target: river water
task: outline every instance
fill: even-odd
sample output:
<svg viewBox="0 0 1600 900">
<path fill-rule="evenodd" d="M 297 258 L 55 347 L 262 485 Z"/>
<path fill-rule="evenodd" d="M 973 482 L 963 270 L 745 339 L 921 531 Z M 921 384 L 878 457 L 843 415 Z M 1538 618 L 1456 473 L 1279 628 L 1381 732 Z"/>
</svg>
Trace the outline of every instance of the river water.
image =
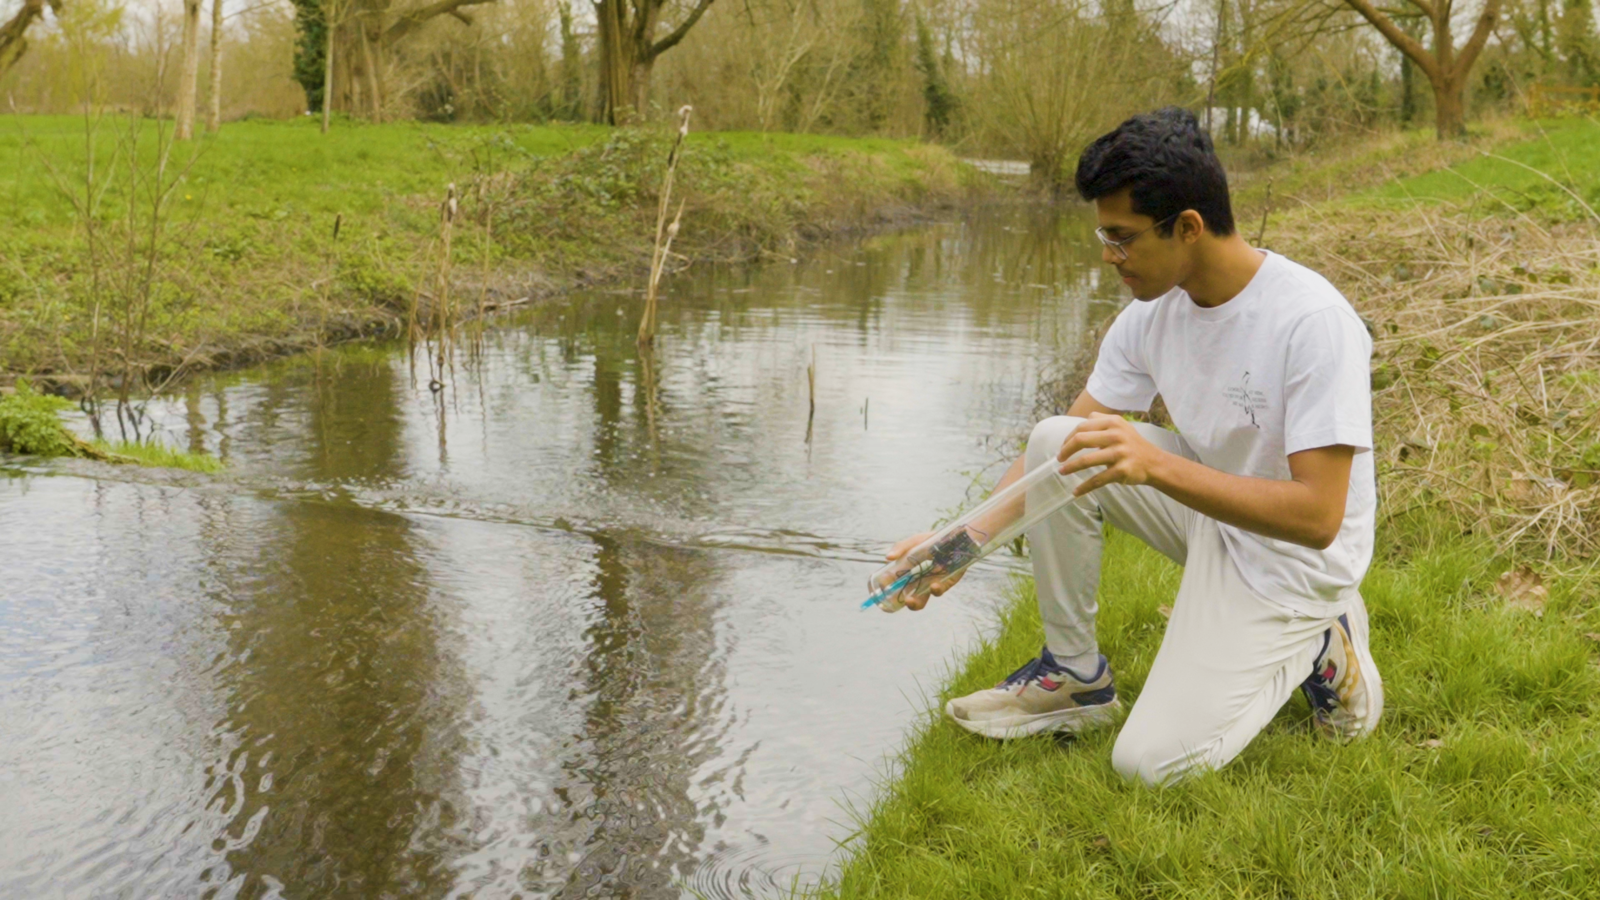
<svg viewBox="0 0 1600 900">
<path fill-rule="evenodd" d="M 992 603 L 1018 559 L 987 564 L 924 614 L 858 611 L 881 548 L 975 498 L 1032 419 L 1039 376 L 1117 306 L 1120 286 L 1100 281 L 1090 222 L 1078 215 L 1012 208 L 751 267 L 693 270 L 669 282 L 657 350 L 646 365 L 632 346 L 640 300 L 635 293 L 585 293 L 501 320 L 435 395 L 400 347 L 352 347 L 196 381 L 150 410 L 163 441 L 220 455 L 230 467 L 221 477 L 71 462 L 0 462 L 0 897 L 772 897 L 823 878 L 948 668 L 992 620 Z M 815 361 L 815 416 L 805 371 Z"/>
</svg>

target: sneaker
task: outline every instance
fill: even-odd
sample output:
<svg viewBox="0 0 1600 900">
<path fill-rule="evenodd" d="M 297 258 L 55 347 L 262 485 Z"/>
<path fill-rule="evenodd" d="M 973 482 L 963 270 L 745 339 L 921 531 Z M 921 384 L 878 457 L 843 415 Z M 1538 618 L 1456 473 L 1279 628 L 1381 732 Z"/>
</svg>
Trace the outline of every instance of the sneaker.
<svg viewBox="0 0 1600 900">
<path fill-rule="evenodd" d="M 1342 614 L 1326 633 L 1311 675 L 1302 683 L 1301 688 L 1311 707 L 1319 729 L 1332 738 L 1346 741 L 1366 736 L 1376 729 L 1383 707 L 1383 693 L 1381 677 L 1370 655 L 1365 607 L 1358 606 L 1354 616 Z"/>
<path fill-rule="evenodd" d="M 1120 705 L 1108 662 L 1103 655 L 1099 657 L 1097 670 L 1091 678 L 1085 679 L 1058 663 L 1046 647 L 1037 658 L 1020 668 L 995 687 L 949 701 L 944 710 L 958 725 L 974 733 L 1002 740 L 1055 731 L 1074 732 L 1111 721 Z"/>
</svg>

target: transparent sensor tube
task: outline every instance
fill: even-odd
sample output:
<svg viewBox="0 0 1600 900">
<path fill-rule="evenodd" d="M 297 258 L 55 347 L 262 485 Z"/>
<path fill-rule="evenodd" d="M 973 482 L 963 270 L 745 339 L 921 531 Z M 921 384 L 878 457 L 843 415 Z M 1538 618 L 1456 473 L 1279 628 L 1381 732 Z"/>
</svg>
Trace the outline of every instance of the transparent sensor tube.
<svg viewBox="0 0 1600 900">
<path fill-rule="evenodd" d="M 862 608 L 877 606 L 889 613 L 900 610 L 908 597 L 928 596 L 934 582 L 960 572 L 997 549 L 1008 544 L 1039 521 L 1077 499 L 1070 492 L 1079 479 L 1065 480 L 1056 473 L 1061 463 L 1053 457 L 940 530 L 900 558 L 888 564 L 868 578 L 869 595 Z"/>
</svg>

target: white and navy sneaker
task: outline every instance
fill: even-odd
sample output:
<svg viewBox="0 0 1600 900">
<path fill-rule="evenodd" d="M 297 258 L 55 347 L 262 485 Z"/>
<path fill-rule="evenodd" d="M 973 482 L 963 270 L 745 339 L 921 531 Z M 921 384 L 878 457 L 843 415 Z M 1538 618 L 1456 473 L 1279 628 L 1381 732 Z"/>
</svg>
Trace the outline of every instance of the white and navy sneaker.
<svg viewBox="0 0 1600 900">
<path fill-rule="evenodd" d="M 1018 669 L 995 687 L 950 700 L 945 707 L 947 714 L 961 727 L 984 736 L 1003 740 L 1047 732 L 1075 732 L 1111 721 L 1120 707 L 1112 674 L 1105 656 L 1099 656 L 1097 669 L 1091 677 L 1085 678 L 1058 663 L 1046 646 L 1040 656 Z"/>
<path fill-rule="evenodd" d="M 1383 692 L 1381 676 L 1370 654 L 1365 606 L 1358 605 L 1352 614 L 1341 615 L 1326 633 L 1311 675 L 1302 683 L 1301 689 L 1311 706 L 1318 728 L 1331 738 L 1347 741 L 1366 736 L 1376 729 L 1383 707 Z"/>
</svg>

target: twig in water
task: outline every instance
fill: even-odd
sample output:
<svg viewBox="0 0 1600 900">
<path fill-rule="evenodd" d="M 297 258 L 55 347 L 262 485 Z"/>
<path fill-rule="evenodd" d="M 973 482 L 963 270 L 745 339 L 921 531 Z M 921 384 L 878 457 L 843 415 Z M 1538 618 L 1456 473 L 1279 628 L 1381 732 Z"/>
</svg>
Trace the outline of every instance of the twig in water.
<svg viewBox="0 0 1600 900">
<path fill-rule="evenodd" d="M 809 410 L 805 443 L 809 444 L 812 439 L 815 410 L 815 381 L 816 363 L 815 344 L 811 348 L 811 360 L 807 367 L 808 393 Z"/>
</svg>

